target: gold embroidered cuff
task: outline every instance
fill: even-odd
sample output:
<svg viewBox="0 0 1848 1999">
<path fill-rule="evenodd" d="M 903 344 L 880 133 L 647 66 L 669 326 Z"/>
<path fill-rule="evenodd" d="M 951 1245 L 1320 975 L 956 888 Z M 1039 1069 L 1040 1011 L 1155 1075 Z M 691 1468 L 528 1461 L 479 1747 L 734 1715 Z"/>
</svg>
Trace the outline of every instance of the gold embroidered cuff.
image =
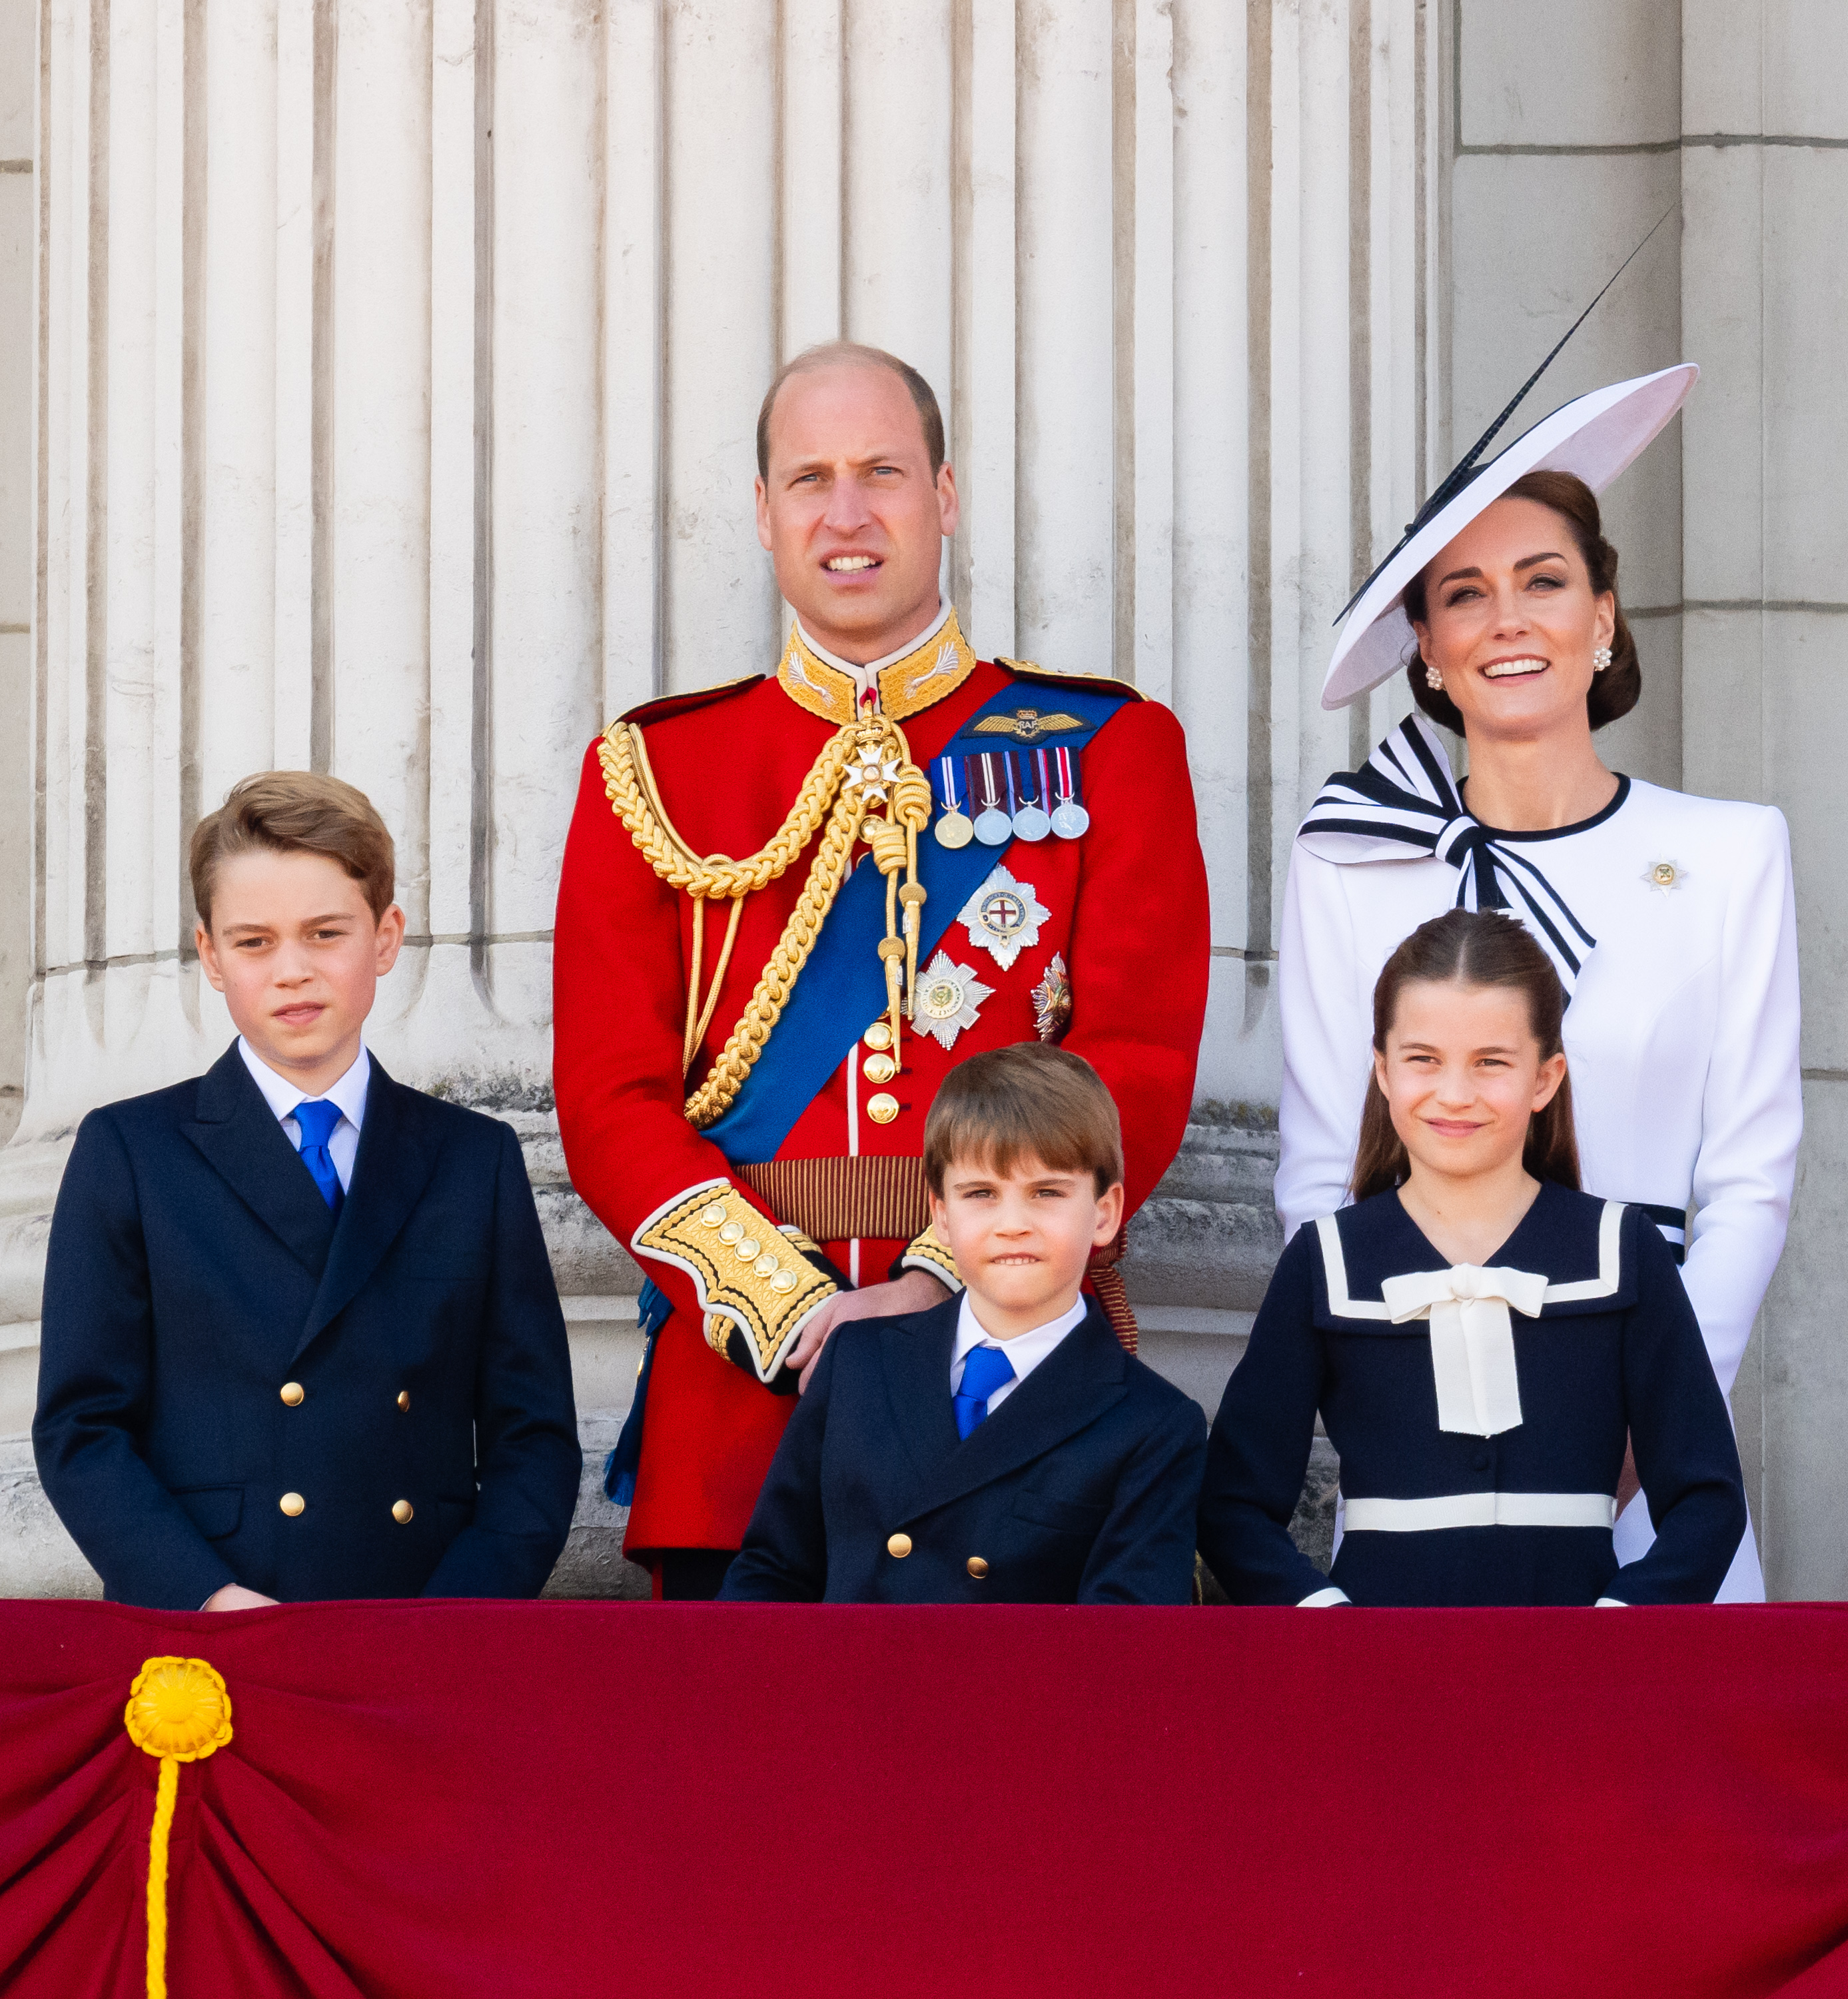
<svg viewBox="0 0 1848 1999">
<path fill-rule="evenodd" d="M 898 1260 L 900 1270 L 923 1270 L 938 1279 L 955 1294 L 964 1288 L 951 1252 L 930 1225 L 912 1239 Z"/>
<path fill-rule="evenodd" d="M 708 1345 L 767 1384 L 777 1373 L 809 1315 L 838 1287 L 802 1254 L 803 1245 L 781 1231 L 725 1180 L 714 1180 L 687 1190 L 659 1209 L 638 1229 L 631 1245 L 634 1253 L 672 1263 L 692 1277 L 703 1312 Z"/>
</svg>

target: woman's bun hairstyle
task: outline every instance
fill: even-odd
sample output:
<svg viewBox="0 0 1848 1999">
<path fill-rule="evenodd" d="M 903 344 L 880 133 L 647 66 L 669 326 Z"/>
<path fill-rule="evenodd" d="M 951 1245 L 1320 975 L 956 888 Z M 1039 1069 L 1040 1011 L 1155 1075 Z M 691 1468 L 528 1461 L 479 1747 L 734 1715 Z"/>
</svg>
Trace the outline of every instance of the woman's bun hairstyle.
<svg viewBox="0 0 1848 1999">
<path fill-rule="evenodd" d="M 1603 536 L 1598 499 L 1576 474 L 1543 469 L 1528 473 L 1511 484 L 1503 497 L 1531 500 L 1552 509 L 1567 523 L 1589 573 L 1594 594 L 1611 594 L 1616 611 L 1610 665 L 1594 676 L 1587 702 L 1590 725 L 1594 732 L 1631 712 L 1640 696 L 1641 677 L 1637 648 L 1617 592 L 1618 550 Z M 1447 692 L 1428 685 L 1425 662 L 1415 650 L 1407 667 L 1410 688 L 1419 708 L 1440 726 L 1460 736 L 1465 733 L 1464 719 Z M 1417 623 L 1428 622 L 1427 566 L 1407 587 L 1403 600 L 1407 617 Z"/>
</svg>

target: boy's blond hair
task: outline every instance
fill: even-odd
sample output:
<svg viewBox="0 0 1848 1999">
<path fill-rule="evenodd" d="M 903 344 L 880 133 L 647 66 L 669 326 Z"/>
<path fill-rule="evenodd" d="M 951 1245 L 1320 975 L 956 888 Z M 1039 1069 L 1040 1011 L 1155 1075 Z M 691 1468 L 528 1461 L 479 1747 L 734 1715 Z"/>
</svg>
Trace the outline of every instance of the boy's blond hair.
<svg viewBox="0 0 1848 1999">
<path fill-rule="evenodd" d="M 941 1198 L 947 1169 L 953 1159 L 977 1161 L 1005 1176 L 1023 1159 L 1034 1159 L 1053 1172 L 1091 1172 L 1099 1197 L 1123 1179 L 1120 1119 L 1111 1094 L 1092 1066 L 1076 1055 L 1045 1044 L 1024 1042 L 972 1056 L 951 1070 L 940 1088 L 927 1117 L 923 1142 L 923 1169 L 930 1192 Z"/>
<path fill-rule="evenodd" d="M 362 888 L 376 922 L 392 903 L 395 886 L 395 853 L 391 836 L 372 803 L 356 788 L 330 775 L 295 771 L 273 771 L 252 774 L 233 786 L 223 806 L 199 822 L 190 843 L 189 869 L 194 902 L 199 921 L 209 931 L 216 870 L 221 861 L 250 851 L 313 853 L 335 861 Z"/>
</svg>

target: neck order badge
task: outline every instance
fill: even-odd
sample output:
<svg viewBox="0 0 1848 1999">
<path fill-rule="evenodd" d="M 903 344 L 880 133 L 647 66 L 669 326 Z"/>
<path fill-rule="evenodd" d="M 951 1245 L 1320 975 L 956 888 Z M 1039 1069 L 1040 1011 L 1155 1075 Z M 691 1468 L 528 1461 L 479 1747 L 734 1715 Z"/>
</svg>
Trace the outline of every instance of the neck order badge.
<svg viewBox="0 0 1848 1999">
<path fill-rule="evenodd" d="M 203 1660 L 163 1655 L 149 1658 L 133 1682 L 123 1719 L 126 1731 L 138 1748 L 161 1760 L 156 1807 L 151 1835 L 147 1897 L 147 1990 L 149 1999 L 166 1999 L 167 1883 L 169 1842 L 177 1796 L 179 1763 L 206 1759 L 232 1740 L 231 1705 L 223 1679 Z"/>
</svg>

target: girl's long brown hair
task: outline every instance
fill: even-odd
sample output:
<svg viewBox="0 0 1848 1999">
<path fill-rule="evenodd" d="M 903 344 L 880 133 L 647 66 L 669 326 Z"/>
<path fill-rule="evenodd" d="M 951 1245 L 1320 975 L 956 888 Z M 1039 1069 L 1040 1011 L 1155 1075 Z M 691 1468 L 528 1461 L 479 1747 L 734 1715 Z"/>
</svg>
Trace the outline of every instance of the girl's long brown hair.
<svg viewBox="0 0 1848 1999">
<path fill-rule="evenodd" d="M 1375 988 L 1373 1047 L 1383 1054 L 1404 986 L 1414 982 L 1514 989 L 1526 997 L 1530 1026 L 1544 1060 L 1562 1051 L 1561 1031 L 1566 999 L 1557 975 L 1545 951 L 1522 925 L 1504 913 L 1454 909 L 1419 927 L 1399 946 L 1385 965 Z M 1399 1187 L 1409 1175 L 1410 1156 L 1391 1120 L 1389 1105 L 1376 1076 L 1369 1076 L 1351 1187 L 1356 1201 Z M 1580 1178 L 1569 1075 L 1546 1106 L 1531 1116 L 1524 1148 L 1523 1166 L 1535 1178 L 1579 1190 Z"/>
</svg>

